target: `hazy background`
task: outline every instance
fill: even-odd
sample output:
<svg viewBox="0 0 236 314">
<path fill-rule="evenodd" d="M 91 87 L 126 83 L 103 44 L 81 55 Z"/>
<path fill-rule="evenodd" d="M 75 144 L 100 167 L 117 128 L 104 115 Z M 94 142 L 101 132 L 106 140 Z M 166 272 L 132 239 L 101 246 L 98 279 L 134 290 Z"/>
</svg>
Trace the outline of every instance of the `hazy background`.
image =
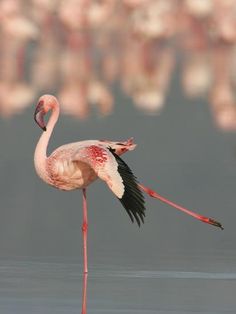
<svg viewBox="0 0 236 314">
<path fill-rule="evenodd" d="M 123 207 L 103 182 L 97 181 L 88 189 L 89 243 L 88 313 L 235 313 L 236 307 L 235 295 L 236 283 L 235 223 L 236 145 L 233 123 L 233 112 L 229 113 L 229 118 L 218 119 L 211 106 L 212 92 L 200 97 L 187 97 L 180 82 L 184 57 L 176 52 L 175 67 L 170 76 L 163 103 L 157 108 L 145 110 L 137 107 L 132 97 L 125 92 L 118 75 L 108 83 L 109 98 L 110 110 L 100 115 L 96 106 L 88 110 L 89 103 L 82 98 L 86 106 L 86 114 L 62 114 L 50 142 L 49 153 L 55 148 L 65 143 L 88 139 L 124 140 L 132 136 L 138 145 L 135 150 L 122 156 L 141 182 L 174 201 L 207 216 L 214 217 L 224 225 L 224 231 L 199 222 L 153 199 L 146 197 L 146 219 L 141 228 L 131 223 Z M 65 78 L 62 73 L 55 86 L 38 86 L 34 81 L 30 97 L 18 91 L 14 94 L 17 82 L 30 85 L 33 79 L 31 70 L 34 65 L 38 42 L 48 33 L 43 31 L 34 38 L 27 38 L 12 48 L 14 60 L 20 60 L 21 67 L 20 76 L 9 75 L 7 79 L 2 69 L 0 85 L 0 174 L 0 189 L 1 193 L 0 212 L 0 313 L 79 313 L 81 304 L 82 266 L 82 202 L 81 191 L 63 192 L 47 186 L 36 175 L 33 164 L 34 150 L 41 131 L 32 119 L 38 97 L 44 93 L 51 93 L 60 97 L 60 87 Z M 90 39 L 90 50 L 80 43 L 72 53 L 87 51 L 93 58 L 102 53 L 96 45 L 92 50 L 93 35 Z M 18 102 L 24 95 L 26 104 L 11 110 L 14 106 L 6 103 L 10 96 Z M 2 41 L 9 48 L 8 34 L 4 33 L 2 25 Z M 56 51 L 64 56 L 63 48 L 57 43 Z M 79 98 L 71 96 L 75 106 L 80 106 Z M 2 47 L 2 64 L 6 64 L 3 58 L 5 51 Z M 44 70 L 39 75 L 44 82 Z M 226 46 L 233 50 L 233 42 Z M 75 82 L 81 83 L 80 77 L 76 77 Z M 34 24 L 41 29 L 38 20 Z M 151 50 L 155 52 L 156 41 Z M 73 30 L 75 38 L 78 30 Z M 133 77 L 138 74 L 134 71 Z"/>
</svg>

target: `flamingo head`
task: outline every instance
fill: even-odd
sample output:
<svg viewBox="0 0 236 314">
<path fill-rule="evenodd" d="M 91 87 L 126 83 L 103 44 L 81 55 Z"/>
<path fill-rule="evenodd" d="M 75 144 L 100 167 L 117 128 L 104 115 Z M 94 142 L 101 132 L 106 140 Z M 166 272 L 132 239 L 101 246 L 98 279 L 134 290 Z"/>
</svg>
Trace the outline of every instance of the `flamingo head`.
<svg viewBox="0 0 236 314">
<path fill-rule="evenodd" d="M 46 115 L 49 110 L 54 109 L 57 104 L 57 101 L 55 97 L 51 95 L 44 95 L 40 97 L 34 113 L 34 119 L 35 121 L 42 130 L 45 131 L 47 130 L 46 127 L 44 120 L 44 116 Z"/>
</svg>

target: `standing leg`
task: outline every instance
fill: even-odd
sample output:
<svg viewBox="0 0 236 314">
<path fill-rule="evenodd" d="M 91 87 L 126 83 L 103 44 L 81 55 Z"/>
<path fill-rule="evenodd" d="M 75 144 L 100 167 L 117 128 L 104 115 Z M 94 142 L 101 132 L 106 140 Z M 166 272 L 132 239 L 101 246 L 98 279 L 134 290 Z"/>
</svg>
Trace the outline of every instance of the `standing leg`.
<svg viewBox="0 0 236 314">
<path fill-rule="evenodd" d="M 87 278 L 88 274 L 86 273 L 84 273 L 83 278 L 83 290 L 82 305 L 82 310 L 81 314 L 86 314 L 87 312 Z"/>
<path fill-rule="evenodd" d="M 83 222 L 82 226 L 83 240 L 83 244 L 84 262 L 84 273 L 88 273 L 87 258 L 87 232 L 88 226 L 87 209 L 86 193 L 86 189 L 84 187 L 83 192 Z"/>
</svg>

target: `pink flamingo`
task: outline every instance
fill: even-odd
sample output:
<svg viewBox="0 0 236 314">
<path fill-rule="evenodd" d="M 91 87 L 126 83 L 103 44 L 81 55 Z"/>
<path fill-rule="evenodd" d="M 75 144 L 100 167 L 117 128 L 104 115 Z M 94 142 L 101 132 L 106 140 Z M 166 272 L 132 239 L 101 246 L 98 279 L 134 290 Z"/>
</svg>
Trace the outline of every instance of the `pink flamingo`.
<svg viewBox="0 0 236 314">
<path fill-rule="evenodd" d="M 145 204 L 142 190 L 150 196 L 158 199 L 188 214 L 201 221 L 218 227 L 223 229 L 222 225 L 214 219 L 202 216 L 170 201 L 161 196 L 152 190 L 138 183 L 136 178 L 129 167 L 119 156 L 126 152 L 132 150 L 136 147 L 132 138 L 122 142 L 115 142 L 103 140 L 90 140 L 71 143 L 61 146 L 54 151 L 49 157 L 46 156 L 48 143 L 55 125 L 58 119 L 60 110 L 58 101 L 53 95 L 43 95 L 39 100 L 34 114 L 34 118 L 39 127 L 44 131 L 39 140 L 35 150 L 34 161 L 37 174 L 47 183 L 61 190 L 65 190 L 82 189 L 83 197 L 83 222 L 82 226 L 83 238 L 84 268 L 84 273 L 88 273 L 87 258 L 87 233 L 88 223 L 87 214 L 86 191 L 87 186 L 98 178 L 104 180 L 112 191 L 120 201 L 127 212 L 132 222 L 136 221 L 139 226 L 144 222 L 145 212 Z M 44 115 L 51 109 L 52 113 L 46 126 L 44 122 Z"/>
</svg>

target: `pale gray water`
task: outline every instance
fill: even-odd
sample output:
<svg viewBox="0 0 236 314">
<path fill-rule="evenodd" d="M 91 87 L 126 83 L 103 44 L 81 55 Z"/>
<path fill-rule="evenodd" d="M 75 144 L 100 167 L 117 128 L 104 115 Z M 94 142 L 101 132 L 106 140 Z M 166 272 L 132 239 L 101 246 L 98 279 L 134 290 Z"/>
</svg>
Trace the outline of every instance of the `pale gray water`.
<svg viewBox="0 0 236 314">
<path fill-rule="evenodd" d="M 175 271 L 144 271 L 133 268 L 129 270 L 123 270 L 113 267 L 106 270 L 103 266 L 91 268 L 88 278 L 88 313 L 166 313 L 235 313 L 235 303 L 236 273 L 222 273 Z M 74 262 L 35 261 L 12 261 L 6 260 L 0 262 L 0 307 L 1 313 L 80 313 L 81 301 L 81 287 L 82 283 L 81 266 Z"/>
</svg>

